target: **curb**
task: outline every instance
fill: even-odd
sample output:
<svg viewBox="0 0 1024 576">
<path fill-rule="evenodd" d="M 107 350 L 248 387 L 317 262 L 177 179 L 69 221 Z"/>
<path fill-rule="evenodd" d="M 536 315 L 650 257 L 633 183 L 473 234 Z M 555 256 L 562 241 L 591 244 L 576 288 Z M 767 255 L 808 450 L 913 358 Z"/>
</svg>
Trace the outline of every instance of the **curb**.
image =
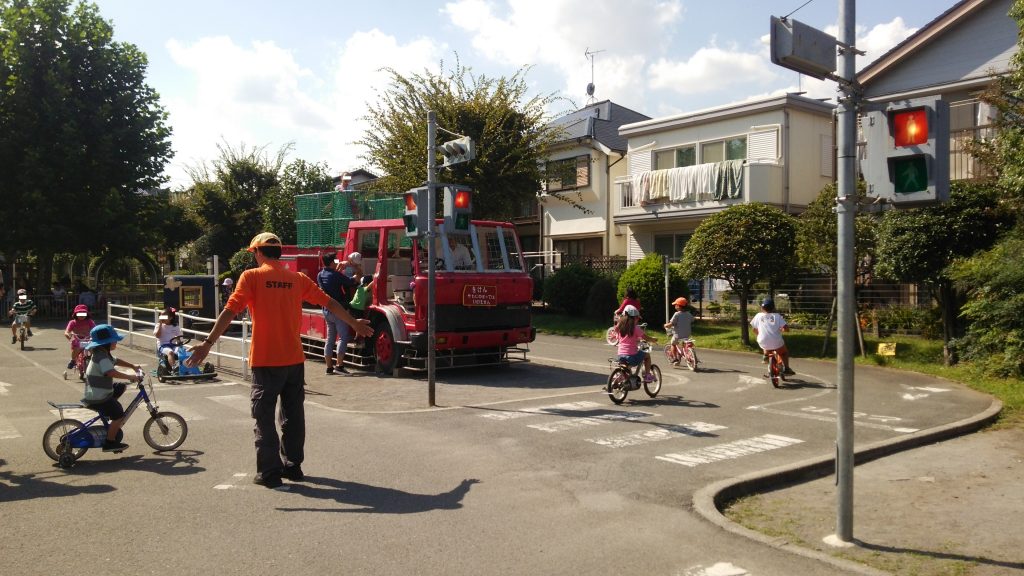
<svg viewBox="0 0 1024 576">
<path fill-rule="evenodd" d="M 890 573 L 791 543 L 784 538 L 769 536 L 744 527 L 728 519 L 721 511 L 730 503 L 742 497 L 815 480 L 833 474 L 835 469 L 835 456 L 826 456 L 718 481 L 697 491 L 692 500 L 694 510 L 710 522 L 729 532 L 793 554 L 818 560 L 845 570 L 870 576 L 882 576 Z M 1003 407 L 1000 400 L 993 398 L 989 407 L 979 414 L 948 424 L 868 445 L 855 450 L 854 459 L 855 466 L 900 452 L 975 432 L 986 426 L 996 419 Z"/>
</svg>

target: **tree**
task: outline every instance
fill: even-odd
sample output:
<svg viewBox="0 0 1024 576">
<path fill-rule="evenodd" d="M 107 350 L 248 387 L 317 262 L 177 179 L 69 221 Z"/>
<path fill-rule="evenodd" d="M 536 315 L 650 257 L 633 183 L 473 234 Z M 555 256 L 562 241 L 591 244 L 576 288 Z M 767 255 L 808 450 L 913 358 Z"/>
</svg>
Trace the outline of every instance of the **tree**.
<svg viewBox="0 0 1024 576">
<path fill-rule="evenodd" d="M 641 302 L 643 318 L 651 328 L 661 326 L 666 322 L 665 279 L 663 259 L 661 254 L 651 253 L 627 268 L 619 278 L 616 307 L 624 297 L 627 288 L 632 288 Z M 669 301 L 680 296 L 689 297 L 688 283 L 679 265 L 669 265 Z"/>
<path fill-rule="evenodd" d="M 793 272 L 796 262 L 796 225 L 793 217 L 776 208 L 763 204 L 741 204 L 732 206 L 707 218 L 698 226 L 685 248 L 682 265 L 684 275 L 691 278 L 716 278 L 725 280 L 740 297 L 741 339 L 744 345 L 750 345 L 747 305 L 753 285 L 760 280 L 766 280 L 773 285 L 780 282 Z"/>
<path fill-rule="evenodd" d="M 527 97 L 526 68 L 521 69 L 510 78 L 492 78 L 473 75 L 470 68 L 456 64 L 454 69 L 405 76 L 390 68 L 391 84 L 367 116 L 370 127 L 359 142 L 367 149 L 365 159 L 386 174 L 375 183 L 374 189 L 397 192 L 420 186 L 426 181 L 427 112 L 434 110 L 439 128 L 471 137 L 476 143 L 476 159 L 439 171 L 439 180 L 467 185 L 475 189 L 474 210 L 481 218 L 508 219 L 514 216 L 517 208 L 529 201 L 534 201 L 542 178 L 542 167 L 546 149 L 558 133 L 546 123 L 546 107 L 556 99 L 552 95 Z M 438 146 L 451 136 L 439 130 Z"/>
<path fill-rule="evenodd" d="M 263 216 L 263 227 L 268 230 L 274 230 L 285 244 L 297 244 L 295 218 L 296 210 L 295 199 L 296 195 L 319 193 L 332 190 L 333 180 L 326 163 L 310 163 L 300 158 L 288 164 L 282 172 L 279 185 L 267 191 L 262 200 L 261 205 Z"/>
<path fill-rule="evenodd" d="M 1001 232 L 1007 229 L 1010 223 L 1003 211 L 997 209 L 999 194 L 991 184 L 956 181 L 951 186 L 950 200 L 946 203 L 909 210 L 893 210 L 885 214 L 879 227 L 877 274 L 900 282 L 923 283 L 930 287 L 941 307 L 946 361 L 954 364 L 956 360 L 949 346 L 950 340 L 962 334 L 963 327 L 957 320 L 964 295 L 956 292 L 946 268 L 957 258 L 970 256 L 976 252 L 991 247 Z"/>
<path fill-rule="evenodd" d="M 818 196 L 797 219 L 797 252 L 800 266 L 808 270 L 825 273 L 832 277 L 836 277 L 838 268 L 837 255 L 837 219 L 834 209 L 836 205 L 837 192 L 835 184 L 830 184 L 822 189 Z M 856 260 L 861 273 L 857 276 L 863 276 L 873 259 L 877 233 L 877 219 L 875 215 L 859 211 L 855 219 L 855 242 Z M 867 198 L 864 183 L 859 181 L 857 194 L 859 199 Z"/>
<path fill-rule="evenodd" d="M 132 44 L 113 42 L 111 25 L 102 19 L 95 4 L 87 3 L 72 4 L 71 0 L 0 0 L 0 197 L 4 198 L 4 209 L 0 214 L 0 244 L 9 252 L 33 251 L 39 260 L 38 290 L 48 288 L 54 254 L 61 251 L 92 250 L 140 245 L 134 228 L 118 234 L 83 234 L 83 223 L 91 230 L 105 231 L 120 229 L 123 223 L 133 221 L 146 202 L 137 192 L 158 186 L 165 163 L 172 157 L 166 113 L 160 105 L 157 93 L 145 83 L 147 57 Z"/>
</svg>

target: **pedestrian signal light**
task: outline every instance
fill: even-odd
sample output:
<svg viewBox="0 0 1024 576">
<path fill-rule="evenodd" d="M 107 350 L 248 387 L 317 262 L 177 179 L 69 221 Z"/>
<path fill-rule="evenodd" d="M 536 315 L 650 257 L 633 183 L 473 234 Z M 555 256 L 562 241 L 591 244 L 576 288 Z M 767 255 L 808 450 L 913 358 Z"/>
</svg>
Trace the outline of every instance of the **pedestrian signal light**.
<svg viewBox="0 0 1024 576">
<path fill-rule="evenodd" d="M 425 232 L 427 228 L 427 207 L 426 188 L 420 188 L 407 191 L 404 195 L 404 211 L 403 220 L 405 227 L 406 236 L 411 237 L 416 237 Z"/>
<path fill-rule="evenodd" d="M 861 164 L 869 195 L 885 199 L 896 205 L 911 206 L 946 201 L 949 195 L 949 105 L 938 97 L 892 102 L 869 112 L 861 118 L 861 126 L 866 142 L 866 154 Z"/>
<path fill-rule="evenodd" d="M 929 127 L 927 110 L 923 109 L 892 112 L 892 119 L 894 138 L 895 147 L 904 147 L 925 144 L 928 140 Z"/>
<path fill-rule="evenodd" d="M 446 231 L 450 233 L 468 234 L 472 215 L 472 191 L 467 188 L 447 186 L 444 192 L 444 218 Z"/>
</svg>

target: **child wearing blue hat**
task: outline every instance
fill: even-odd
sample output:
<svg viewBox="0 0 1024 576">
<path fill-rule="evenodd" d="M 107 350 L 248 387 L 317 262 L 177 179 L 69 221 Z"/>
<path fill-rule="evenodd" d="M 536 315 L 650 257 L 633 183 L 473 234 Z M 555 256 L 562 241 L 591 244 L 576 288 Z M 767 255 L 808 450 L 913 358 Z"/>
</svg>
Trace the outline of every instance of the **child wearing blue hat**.
<svg viewBox="0 0 1024 576">
<path fill-rule="evenodd" d="M 137 372 L 141 367 L 113 357 L 112 352 L 119 341 L 123 339 L 110 324 L 98 324 L 90 332 L 91 342 L 85 347 L 93 352 L 86 371 L 86 380 L 83 401 L 88 407 L 98 412 L 110 420 L 107 437 L 101 450 L 120 452 L 129 446 L 117 440 L 124 418 L 124 411 L 117 399 L 124 393 L 127 386 L 123 383 L 114 383 L 115 378 L 132 381 L 138 379 Z M 131 368 L 133 372 L 129 374 L 117 370 L 118 366 Z"/>
</svg>

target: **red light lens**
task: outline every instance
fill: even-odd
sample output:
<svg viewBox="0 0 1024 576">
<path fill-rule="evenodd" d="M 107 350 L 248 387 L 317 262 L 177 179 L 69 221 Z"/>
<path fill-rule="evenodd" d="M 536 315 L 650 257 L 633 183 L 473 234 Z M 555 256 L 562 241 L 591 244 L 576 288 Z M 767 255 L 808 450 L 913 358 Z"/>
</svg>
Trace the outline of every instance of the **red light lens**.
<svg viewBox="0 0 1024 576">
<path fill-rule="evenodd" d="M 470 191 L 456 191 L 454 201 L 454 206 L 457 208 L 468 208 L 470 204 Z"/>
<path fill-rule="evenodd" d="M 896 147 L 903 147 L 923 144 L 927 142 L 929 129 L 926 110 L 922 109 L 896 112 L 892 115 L 892 120 L 894 128 L 894 142 Z"/>
<path fill-rule="evenodd" d="M 406 210 L 417 210 L 416 199 L 416 195 L 411 193 L 405 195 L 405 206 Z"/>
</svg>

